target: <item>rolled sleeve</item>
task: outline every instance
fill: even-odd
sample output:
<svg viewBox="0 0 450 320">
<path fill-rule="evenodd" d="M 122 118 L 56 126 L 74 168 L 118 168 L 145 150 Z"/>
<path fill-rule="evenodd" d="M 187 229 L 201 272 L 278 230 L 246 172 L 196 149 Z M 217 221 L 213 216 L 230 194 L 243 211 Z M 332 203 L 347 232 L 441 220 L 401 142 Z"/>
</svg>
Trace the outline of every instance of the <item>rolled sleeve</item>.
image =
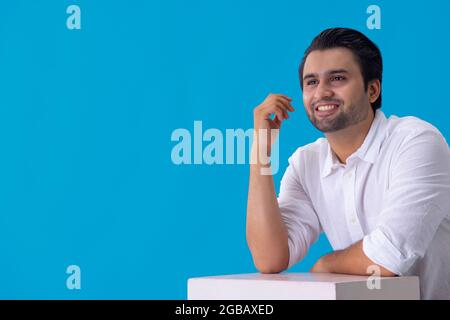
<svg viewBox="0 0 450 320">
<path fill-rule="evenodd" d="M 418 259 L 423 258 L 439 226 L 443 220 L 449 217 L 450 209 L 450 153 L 444 138 L 437 132 L 429 130 L 423 132 L 410 134 L 399 148 L 398 156 L 394 160 L 390 172 L 391 179 L 389 188 L 378 223 L 375 229 L 363 238 L 363 249 L 368 258 L 378 264 L 399 275 L 405 275 Z"/>
<path fill-rule="evenodd" d="M 404 275 L 407 270 L 409 270 L 412 265 L 415 261 L 415 257 L 405 257 L 385 235 L 380 229 L 376 229 L 370 234 L 363 238 L 363 251 L 366 256 L 375 263 L 400 276 Z"/>
</svg>

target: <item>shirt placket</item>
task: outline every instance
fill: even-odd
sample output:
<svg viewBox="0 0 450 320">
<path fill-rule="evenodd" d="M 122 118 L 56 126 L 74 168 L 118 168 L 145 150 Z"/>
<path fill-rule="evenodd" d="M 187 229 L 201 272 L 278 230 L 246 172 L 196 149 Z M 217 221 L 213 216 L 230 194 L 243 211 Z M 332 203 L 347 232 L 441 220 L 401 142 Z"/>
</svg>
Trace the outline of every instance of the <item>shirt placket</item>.
<svg viewBox="0 0 450 320">
<path fill-rule="evenodd" d="M 358 216 L 356 209 L 355 199 L 356 165 L 346 171 L 343 176 L 343 183 L 345 199 L 345 209 L 346 221 L 352 242 L 352 244 L 362 239 L 364 235 Z"/>
</svg>

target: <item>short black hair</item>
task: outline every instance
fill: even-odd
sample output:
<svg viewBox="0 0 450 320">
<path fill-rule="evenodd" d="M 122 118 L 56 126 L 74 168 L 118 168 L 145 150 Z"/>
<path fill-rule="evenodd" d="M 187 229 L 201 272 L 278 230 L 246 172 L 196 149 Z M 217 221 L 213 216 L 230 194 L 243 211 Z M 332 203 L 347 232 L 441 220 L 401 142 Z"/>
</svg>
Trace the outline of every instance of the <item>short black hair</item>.
<svg viewBox="0 0 450 320">
<path fill-rule="evenodd" d="M 299 70 L 300 81 L 302 90 L 303 90 L 303 71 L 305 62 L 307 57 L 312 51 L 319 50 L 323 50 L 337 48 L 341 47 L 346 48 L 352 51 L 361 70 L 366 92 L 368 88 L 368 84 L 371 80 L 378 79 L 381 86 L 383 65 L 381 53 L 377 45 L 362 33 L 356 30 L 348 28 L 331 28 L 323 31 L 317 36 L 313 40 L 305 52 L 300 65 Z M 381 87 L 380 88 L 380 94 L 377 100 L 371 104 L 373 111 L 380 108 L 382 99 L 381 94 Z"/>
</svg>

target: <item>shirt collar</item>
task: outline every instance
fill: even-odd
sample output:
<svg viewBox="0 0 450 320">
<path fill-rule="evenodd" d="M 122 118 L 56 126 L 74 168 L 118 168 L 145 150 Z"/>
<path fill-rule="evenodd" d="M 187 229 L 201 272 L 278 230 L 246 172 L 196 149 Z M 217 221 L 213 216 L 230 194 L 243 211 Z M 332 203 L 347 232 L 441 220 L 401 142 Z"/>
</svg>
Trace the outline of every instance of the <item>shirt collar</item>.
<svg viewBox="0 0 450 320">
<path fill-rule="evenodd" d="M 378 156 L 382 142 L 385 138 L 387 120 L 384 114 L 381 110 L 377 109 L 375 115 L 374 119 L 363 143 L 347 160 L 347 164 L 352 159 L 357 157 L 358 158 L 373 164 Z M 325 158 L 322 167 L 322 178 L 328 176 L 335 169 L 342 165 L 335 154 L 332 150 L 330 145 L 327 140 L 327 148 Z"/>
</svg>

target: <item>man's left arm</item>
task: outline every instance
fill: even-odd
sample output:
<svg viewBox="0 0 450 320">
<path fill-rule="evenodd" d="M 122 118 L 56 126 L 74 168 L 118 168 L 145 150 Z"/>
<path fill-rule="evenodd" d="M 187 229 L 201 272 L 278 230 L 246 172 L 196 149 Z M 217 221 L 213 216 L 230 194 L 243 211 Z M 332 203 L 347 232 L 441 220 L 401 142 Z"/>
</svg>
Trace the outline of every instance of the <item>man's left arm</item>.
<svg viewBox="0 0 450 320">
<path fill-rule="evenodd" d="M 334 273 L 358 275 L 373 275 L 373 269 L 369 267 L 377 266 L 381 276 L 389 277 L 396 276 L 396 274 L 377 264 L 368 258 L 363 251 L 363 242 L 359 241 L 346 249 L 333 252 L 322 257 L 317 261 L 310 272 Z"/>
</svg>

